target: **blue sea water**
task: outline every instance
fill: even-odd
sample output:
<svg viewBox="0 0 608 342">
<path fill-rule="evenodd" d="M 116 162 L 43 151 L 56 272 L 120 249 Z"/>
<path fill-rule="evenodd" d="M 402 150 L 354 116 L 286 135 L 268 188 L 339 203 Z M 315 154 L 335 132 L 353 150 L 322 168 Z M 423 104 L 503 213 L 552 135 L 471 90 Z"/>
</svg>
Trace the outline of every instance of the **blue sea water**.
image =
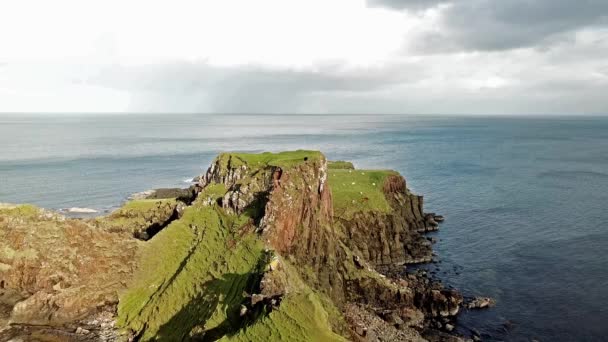
<svg viewBox="0 0 608 342">
<path fill-rule="evenodd" d="M 275 151 L 304 148 L 322 150 L 329 158 L 351 160 L 360 168 L 391 168 L 403 173 L 412 191 L 425 195 L 425 209 L 443 214 L 447 220 L 435 235 L 439 240 L 435 248 L 441 263 L 429 268 L 445 283 L 461 290 L 468 296 L 487 295 L 497 299 L 498 305 L 491 310 L 465 312 L 459 317 L 460 330 L 477 329 L 486 340 L 528 341 L 602 341 L 608 338 L 608 159 L 608 118 L 586 117 L 556 118 L 395 116 L 371 115 L 344 116 L 284 115 L 45 115 L 2 114 L 0 118 L 0 202 L 27 202 L 49 208 L 88 207 L 102 211 L 114 209 L 131 193 L 159 187 L 188 186 L 185 182 L 205 169 L 219 151 Z"/>
</svg>

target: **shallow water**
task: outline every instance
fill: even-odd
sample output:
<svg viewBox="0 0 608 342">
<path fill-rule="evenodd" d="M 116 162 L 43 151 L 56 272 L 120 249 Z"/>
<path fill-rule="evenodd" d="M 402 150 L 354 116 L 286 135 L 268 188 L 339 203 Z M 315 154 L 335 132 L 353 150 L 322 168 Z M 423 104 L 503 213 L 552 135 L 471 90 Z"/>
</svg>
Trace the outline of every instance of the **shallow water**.
<svg viewBox="0 0 608 342">
<path fill-rule="evenodd" d="M 510 118 L 393 116 L 153 115 L 4 115 L 0 120 L 0 202 L 27 202 L 50 208 L 84 207 L 104 211 L 118 206 L 129 194 L 157 187 L 188 186 L 183 182 L 204 171 L 218 151 L 273 151 L 302 148 L 323 150 L 329 158 L 351 160 L 360 168 L 393 168 L 403 173 L 412 191 L 425 195 L 425 209 L 443 214 L 447 220 L 436 235 L 440 241 L 434 246 L 441 261 L 436 275 L 446 283 L 460 289 L 467 295 L 490 295 L 498 300 L 497 308 L 466 313 L 460 317 L 462 332 L 472 327 L 491 340 L 527 341 L 533 338 L 543 341 L 604 340 L 607 334 L 608 260 L 608 118 Z"/>
</svg>

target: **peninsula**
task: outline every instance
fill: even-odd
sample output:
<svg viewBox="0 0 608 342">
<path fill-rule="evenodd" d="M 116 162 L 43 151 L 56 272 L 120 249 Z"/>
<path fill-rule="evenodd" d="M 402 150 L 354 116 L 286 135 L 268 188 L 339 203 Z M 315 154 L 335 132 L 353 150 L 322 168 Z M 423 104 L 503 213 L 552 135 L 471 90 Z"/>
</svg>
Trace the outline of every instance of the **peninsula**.
<svg viewBox="0 0 608 342">
<path fill-rule="evenodd" d="M 138 195 L 107 216 L 78 219 L 28 205 L 0 205 L 0 340 L 67 341 L 341 341 L 389 341 L 462 340 L 453 334 L 455 318 L 462 306 L 463 296 L 420 274 L 404 272 L 404 265 L 432 262 L 432 242 L 423 235 L 436 229 L 442 217 L 423 211 L 423 198 L 410 192 L 403 176 L 392 170 L 356 170 L 350 162 L 330 162 L 321 152 L 302 150 L 278 153 L 221 153 L 189 189 L 161 189 Z"/>
</svg>

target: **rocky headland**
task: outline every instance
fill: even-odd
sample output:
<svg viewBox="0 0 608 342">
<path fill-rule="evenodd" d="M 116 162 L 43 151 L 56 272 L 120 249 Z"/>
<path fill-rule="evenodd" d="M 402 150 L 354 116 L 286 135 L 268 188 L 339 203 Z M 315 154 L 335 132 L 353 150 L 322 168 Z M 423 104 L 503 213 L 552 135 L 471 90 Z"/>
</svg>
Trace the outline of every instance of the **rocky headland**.
<svg viewBox="0 0 608 342">
<path fill-rule="evenodd" d="M 350 162 L 329 162 L 320 151 L 299 151 L 255 154 L 221 153 L 189 189 L 161 189 L 140 194 L 107 216 L 75 219 L 29 205 L 0 205 L 0 341 L 173 341 L 190 340 L 213 341 L 458 341 L 464 339 L 454 334 L 455 320 L 463 304 L 463 296 L 420 273 L 404 274 L 404 265 L 430 262 L 433 258 L 431 241 L 423 234 L 436 230 L 443 217 L 423 211 L 423 197 L 410 192 L 402 175 L 390 170 L 357 170 Z"/>
</svg>

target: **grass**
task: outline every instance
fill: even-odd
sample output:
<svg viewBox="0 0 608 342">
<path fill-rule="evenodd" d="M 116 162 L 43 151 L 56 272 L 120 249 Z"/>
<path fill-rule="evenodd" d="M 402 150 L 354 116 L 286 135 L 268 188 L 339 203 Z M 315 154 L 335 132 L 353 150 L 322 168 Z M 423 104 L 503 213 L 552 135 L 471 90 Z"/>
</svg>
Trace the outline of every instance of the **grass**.
<svg viewBox="0 0 608 342">
<path fill-rule="evenodd" d="M 221 162 L 223 167 L 225 167 L 229 159 L 232 167 L 239 167 L 242 165 L 248 165 L 252 167 L 275 166 L 285 168 L 289 168 L 308 161 L 317 161 L 323 159 L 323 155 L 320 151 L 300 150 L 288 151 L 276 153 L 267 152 L 254 154 L 250 153 L 239 153 L 233 152 L 227 153 L 223 153 L 218 156 Z"/>
<path fill-rule="evenodd" d="M 41 209 L 33 205 L 26 204 L 22 205 L 18 205 L 0 204 L 0 214 L 15 217 L 19 217 L 23 219 L 31 219 L 38 218 L 42 213 Z"/>
<path fill-rule="evenodd" d="M 324 295 L 316 293 L 301 280 L 296 270 L 289 266 L 285 278 L 289 284 L 289 289 L 279 307 L 268 314 L 257 318 L 247 326 L 240 326 L 239 311 L 244 300 L 243 293 L 250 293 L 266 266 L 268 259 L 263 243 L 255 233 L 242 232 L 242 227 L 251 220 L 247 215 L 228 215 L 218 206 L 204 206 L 197 203 L 186 209 L 181 219 L 173 222 L 142 247 L 139 257 L 140 266 L 128 290 L 121 295 L 118 312 L 118 323 L 121 327 L 143 332 L 142 341 L 151 340 L 171 341 L 187 339 L 193 336 L 204 336 L 205 332 L 226 341 L 344 341 L 342 337 L 332 332 L 330 322 L 341 317 L 339 312 Z"/>
<path fill-rule="evenodd" d="M 328 164 L 328 169 L 332 170 L 333 169 L 347 169 L 354 170 L 355 168 L 353 164 L 353 163 L 345 161 L 329 161 Z"/>
<path fill-rule="evenodd" d="M 177 199 L 146 199 L 142 200 L 135 200 L 127 202 L 120 208 L 113 212 L 109 215 L 104 217 L 95 218 L 92 222 L 98 226 L 109 231 L 135 233 L 144 231 L 149 227 L 155 224 L 162 225 L 170 219 L 174 212 L 178 204 Z"/>
<path fill-rule="evenodd" d="M 127 211 L 132 210 L 143 211 L 147 211 L 154 208 L 159 203 L 168 203 L 172 204 L 176 203 L 176 199 L 144 199 L 140 200 L 134 200 L 126 202 L 118 211 Z"/>
<path fill-rule="evenodd" d="M 342 317 L 341 313 L 326 296 L 313 290 L 301 280 L 296 268 L 284 260 L 282 264 L 286 273 L 284 276 L 288 279 L 290 291 L 286 294 L 279 307 L 246 328 L 240 329 L 236 333 L 224 336 L 220 341 L 258 341 L 262 342 L 283 341 L 346 341 L 346 339 L 332 331 L 332 323 L 340 324 Z"/>
<path fill-rule="evenodd" d="M 273 311 L 267 316 L 262 318 L 251 326 L 239 331 L 235 334 L 226 336 L 219 341 L 258 341 L 262 342 L 271 341 L 347 341 L 343 337 L 333 332 L 329 323 L 330 317 L 318 295 L 312 292 L 289 295 L 282 302 L 279 308 Z"/>
<path fill-rule="evenodd" d="M 383 191 L 383 186 L 386 179 L 389 175 L 398 174 L 394 171 L 382 170 L 359 170 L 337 169 L 329 169 L 329 183 L 332 190 L 334 211 L 337 216 L 346 219 L 350 219 L 355 212 L 377 211 L 384 212 L 389 212 L 390 208 Z"/>
<path fill-rule="evenodd" d="M 144 246 L 140 258 L 141 265 L 129 290 L 122 295 L 119 307 L 119 325 L 139 331 L 146 328 L 142 340 L 158 339 L 168 341 L 184 339 L 192 329 L 202 324 L 205 329 L 212 329 L 226 321 L 230 313 L 238 309 L 242 300 L 242 295 L 252 274 L 256 270 L 263 251 L 263 244 L 253 235 L 247 235 L 241 238 L 237 234 L 237 229 L 246 222 L 248 218 L 226 215 L 218 207 L 203 207 L 195 205 L 186 209 L 182 218 L 172 223 Z"/>
<path fill-rule="evenodd" d="M 197 197 L 197 201 L 205 201 L 209 200 L 214 203 L 221 198 L 226 194 L 227 190 L 225 185 L 221 183 L 213 183 L 206 186 Z"/>
</svg>

